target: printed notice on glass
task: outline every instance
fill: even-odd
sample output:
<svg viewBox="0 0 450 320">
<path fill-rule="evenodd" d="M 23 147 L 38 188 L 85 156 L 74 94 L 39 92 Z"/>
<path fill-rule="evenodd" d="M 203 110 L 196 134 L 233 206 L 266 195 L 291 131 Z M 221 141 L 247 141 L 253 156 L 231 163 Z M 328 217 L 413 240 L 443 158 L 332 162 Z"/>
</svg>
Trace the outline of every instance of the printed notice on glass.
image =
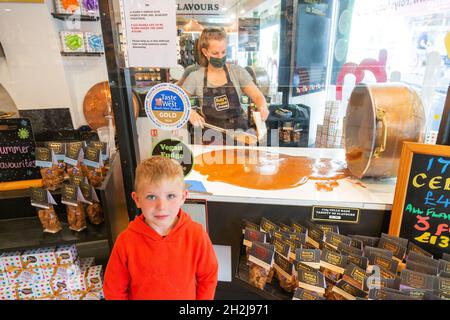
<svg viewBox="0 0 450 320">
<path fill-rule="evenodd" d="M 122 15 L 122 19 L 125 26 L 127 51 L 126 55 L 127 67 L 152 67 L 169 68 L 177 65 L 177 51 L 176 42 L 177 38 L 176 23 L 176 0 L 170 0 L 161 1 L 153 0 L 128 0 L 126 1 L 121 1 Z"/>
</svg>

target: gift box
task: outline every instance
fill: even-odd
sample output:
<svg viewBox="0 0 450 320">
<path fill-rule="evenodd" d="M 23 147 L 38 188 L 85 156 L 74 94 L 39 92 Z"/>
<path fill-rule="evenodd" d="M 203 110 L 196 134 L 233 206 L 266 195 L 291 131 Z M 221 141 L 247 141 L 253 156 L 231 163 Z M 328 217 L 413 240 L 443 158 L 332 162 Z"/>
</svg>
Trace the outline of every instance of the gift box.
<svg viewBox="0 0 450 320">
<path fill-rule="evenodd" d="M 44 299 L 52 300 L 53 298 L 53 291 L 51 286 L 51 282 L 47 280 L 40 280 L 42 281 L 37 281 L 33 283 L 32 282 L 32 287 L 35 299 L 43 300 Z"/>
<path fill-rule="evenodd" d="M 87 270 L 90 267 L 94 266 L 95 262 L 95 258 L 93 257 L 88 257 L 86 258 L 80 258 L 80 266 L 81 272 L 83 272 Z"/>
<path fill-rule="evenodd" d="M 78 16 L 81 12 L 80 0 L 55 0 L 55 10 L 57 13 L 68 14 L 78 14 Z"/>
<path fill-rule="evenodd" d="M 69 290 L 68 284 L 68 280 L 65 279 L 60 277 L 55 277 L 51 279 L 50 284 L 54 296 L 54 300 L 70 300 L 73 298 L 72 297 Z"/>
<path fill-rule="evenodd" d="M 83 300 L 104 300 L 103 290 L 97 290 L 95 291 L 90 291 L 88 292 L 84 295 L 80 296 L 80 299 Z"/>
<path fill-rule="evenodd" d="M 11 285 L 6 285 L 8 286 L 0 286 L 0 300 L 15 300 L 17 299 L 16 294 L 16 290 L 15 286 Z"/>
<path fill-rule="evenodd" d="M 31 300 L 35 299 L 35 293 L 34 295 L 33 285 L 30 283 L 22 283 L 17 286 L 17 298 L 20 300 Z"/>
<path fill-rule="evenodd" d="M 86 276 L 86 283 L 88 287 L 89 288 L 102 289 L 103 285 L 102 280 L 102 265 L 98 265 L 96 266 L 90 267 L 87 269 Z"/>
<path fill-rule="evenodd" d="M 62 47 L 62 51 L 65 52 L 85 52 L 84 37 L 83 32 L 61 31 L 60 30 L 60 35 Z"/>
<path fill-rule="evenodd" d="M 0 287 L 3 286 L 7 286 L 9 283 L 8 277 L 6 272 L 0 270 Z"/>
<path fill-rule="evenodd" d="M 29 268 L 25 269 L 22 269 L 22 270 L 19 275 L 16 279 L 15 283 L 22 284 L 31 284 L 38 281 L 42 281 L 45 280 L 44 274 L 42 269 L 40 268 Z"/>
<path fill-rule="evenodd" d="M 55 251 L 56 258 L 58 262 L 58 265 L 68 265 L 75 264 L 79 265 L 78 252 L 75 244 L 72 245 L 66 245 L 58 246 Z"/>
<path fill-rule="evenodd" d="M 78 276 L 73 276 L 67 279 L 67 286 L 70 292 L 74 295 L 79 291 L 84 292 L 87 290 L 87 286 L 86 279 L 84 275 L 76 275 Z"/>
<path fill-rule="evenodd" d="M 55 252 L 55 247 L 48 247 L 46 248 L 39 248 L 26 251 L 22 253 L 22 263 L 24 266 L 36 268 L 41 267 L 47 267 L 45 266 L 53 267 L 57 265 L 56 257 Z"/>
<path fill-rule="evenodd" d="M 81 14 L 84 15 L 95 16 L 99 16 L 99 5 L 98 0 L 80 0 L 81 4 Z"/>
<path fill-rule="evenodd" d="M 86 52 L 104 52 L 104 48 L 102 35 L 98 33 L 85 32 L 84 35 L 85 46 Z"/>
<path fill-rule="evenodd" d="M 18 282 L 19 281 L 18 276 L 22 269 L 21 255 L 21 251 L 15 251 L 11 252 L 3 253 L 0 258 L 0 263 L 3 267 L 6 272 L 8 280 L 9 280 L 9 284 L 14 284 Z"/>
</svg>

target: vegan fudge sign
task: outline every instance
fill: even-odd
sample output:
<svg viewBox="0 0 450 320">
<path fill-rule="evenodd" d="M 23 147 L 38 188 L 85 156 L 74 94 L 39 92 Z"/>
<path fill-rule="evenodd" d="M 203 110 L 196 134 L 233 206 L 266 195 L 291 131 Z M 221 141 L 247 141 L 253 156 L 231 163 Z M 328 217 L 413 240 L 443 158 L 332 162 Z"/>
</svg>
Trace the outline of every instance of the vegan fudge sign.
<svg viewBox="0 0 450 320">
<path fill-rule="evenodd" d="M 444 253 L 450 253 L 450 147 L 420 144 L 416 143 L 404 143 L 400 163 L 389 232 L 391 234 L 406 238 L 439 258 Z"/>
<path fill-rule="evenodd" d="M 17 119 L 6 119 L 0 120 L 0 182 L 37 179 L 41 178 L 38 170 L 35 165 L 35 146 L 34 137 L 32 132 L 30 120 L 25 118 L 19 118 Z"/>
</svg>

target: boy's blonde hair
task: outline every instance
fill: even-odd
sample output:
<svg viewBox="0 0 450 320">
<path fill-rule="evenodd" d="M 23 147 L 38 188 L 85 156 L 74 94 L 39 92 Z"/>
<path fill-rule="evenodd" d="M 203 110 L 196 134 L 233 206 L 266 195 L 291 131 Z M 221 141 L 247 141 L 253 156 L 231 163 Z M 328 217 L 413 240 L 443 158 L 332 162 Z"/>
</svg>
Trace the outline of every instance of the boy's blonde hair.
<svg viewBox="0 0 450 320">
<path fill-rule="evenodd" d="M 144 182 L 151 184 L 158 184 L 162 181 L 168 179 L 172 180 L 173 179 L 180 181 L 180 185 L 184 190 L 184 176 L 182 168 L 180 164 L 176 161 L 172 159 L 160 156 L 153 156 L 141 162 L 137 167 L 135 173 L 135 190 L 137 191 L 139 186 Z"/>
<path fill-rule="evenodd" d="M 203 55 L 202 49 L 208 49 L 210 40 L 223 40 L 227 38 L 227 35 L 225 31 L 221 28 L 205 28 L 202 32 L 199 38 L 198 45 L 198 49 L 197 47 L 198 52 L 199 64 L 204 67 L 208 66 L 208 62 L 207 58 Z"/>
</svg>

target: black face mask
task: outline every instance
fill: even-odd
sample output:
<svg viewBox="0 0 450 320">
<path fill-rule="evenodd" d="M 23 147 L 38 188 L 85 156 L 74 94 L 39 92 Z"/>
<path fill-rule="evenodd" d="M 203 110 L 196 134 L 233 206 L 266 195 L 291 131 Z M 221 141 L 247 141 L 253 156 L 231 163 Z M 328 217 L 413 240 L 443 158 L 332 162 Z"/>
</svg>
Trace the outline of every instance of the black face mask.
<svg viewBox="0 0 450 320">
<path fill-rule="evenodd" d="M 209 63 L 214 67 L 217 68 L 222 68 L 225 64 L 226 60 L 226 56 L 222 57 L 224 58 L 220 58 L 210 57 Z"/>
</svg>

